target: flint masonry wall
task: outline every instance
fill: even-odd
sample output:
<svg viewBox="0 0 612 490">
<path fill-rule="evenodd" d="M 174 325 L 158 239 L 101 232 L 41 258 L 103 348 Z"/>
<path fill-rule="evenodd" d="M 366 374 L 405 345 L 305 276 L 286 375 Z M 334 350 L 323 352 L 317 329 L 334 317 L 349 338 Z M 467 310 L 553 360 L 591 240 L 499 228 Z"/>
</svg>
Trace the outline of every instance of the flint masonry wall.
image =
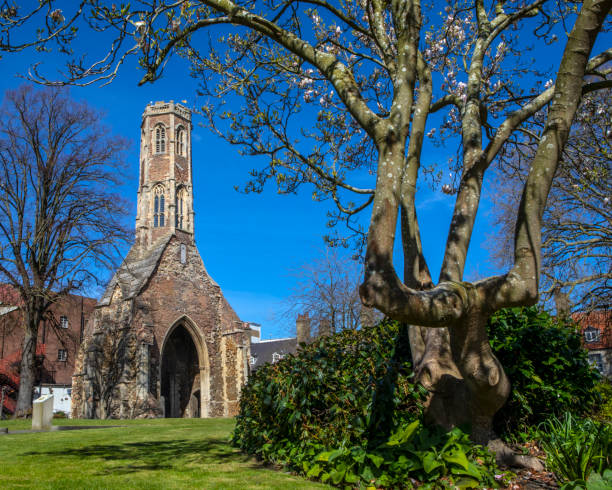
<svg viewBox="0 0 612 490">
<path fill-rule="evenodd" d="M 197 250 L 187 236 L 173 236 L 164 248 L 154 273 L 138 295 L 127 299 L 119 284 L 115 285 L 108 304 L 98 306 L 87 328 L 87 334 L 78 359 L 73 384 L 73 416 L 87 418 L 135 418 L 163 416 L 160 374 L 164 343 L 174 327 L 187 324 L 199 354 L 201 394 L 201 417 L 232 416 L 237 413 L 240 388 L 245 381 L 244 358 L 249 358 L 247 334 L 239 329 L 241 322 L 223 296 L 219 287 L 208 275 Z M 181 244 L 187 250 L 185 263 L 181 263 Z"/>
</svg>

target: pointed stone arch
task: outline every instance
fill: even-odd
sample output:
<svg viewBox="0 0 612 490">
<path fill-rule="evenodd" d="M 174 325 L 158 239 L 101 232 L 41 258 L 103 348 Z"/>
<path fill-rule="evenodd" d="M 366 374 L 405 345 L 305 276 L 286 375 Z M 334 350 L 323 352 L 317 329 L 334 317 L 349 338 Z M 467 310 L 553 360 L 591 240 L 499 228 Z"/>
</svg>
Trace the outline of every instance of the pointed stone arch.
<svg viewBox="0 0 612 490">
<path fill-rule="evenodd" d="M 164 335 L 160 352 L 161 359 L 159 365 L 160 396 L 168 397 L 168 369 L 172 363 L 171 352 L 174 343 L 181 340 L 180 336 L 187 334 L 193 345 L 197 358 L 197 369 L 192 380 L 183 380 L 190 385 L 190 400 L 181 399 L 185 406 L 181 408 L 182 412 L 180 416 L 193 416 L 197 413 L 198 417 L 205 418 L 210 415 L 210 366 L 208 352 L 205 339 L 194 321 L 186 315 L 182 315 L 174 322 Z M 196 396 L 199 403 L 198 411 L 194 411 L 192 407 L 189 414 L 185 414 L 186 407 L 194 405 L 191 397 Z M 168 403 L 164 397 L 165 408 L 167 412 Z M 165 416 L 177 416 L 176 411 Z"/>
</svg>

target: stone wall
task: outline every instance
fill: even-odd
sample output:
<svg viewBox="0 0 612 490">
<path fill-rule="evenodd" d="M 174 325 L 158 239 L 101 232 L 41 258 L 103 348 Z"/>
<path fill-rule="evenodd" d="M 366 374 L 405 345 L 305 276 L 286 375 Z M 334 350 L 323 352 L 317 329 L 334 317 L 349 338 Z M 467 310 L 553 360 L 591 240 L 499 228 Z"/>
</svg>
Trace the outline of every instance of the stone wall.
<svg viewBox="0 0 612 490">
<path fill-rule="evenodd" d="M 73 416 L 88 418 L 131 418 L 164 416 L 161 374 L 165 343 L 176 328 L 184 328 L 189 332 L 198 353 L 201 406 L 200 416 L 231 416 L 237 413 L 240 388 L 245 381 L 244 361 L 249 357 L 249 337 L 241 328 L 240 320 L 223 296 L 219 286 L 208 275 L 198 252 L 189 235 L 177 233 L 168 242 L 158 260 L 155 268 L 141 289 L 135 294 L 120 283 L 115 284 L 108 303 L 99 305 L 88 325 L 86 338 L 79 355 L 73 383 Z M 186 248 L 185 261 L 181 263 L 181 246 Z"/>
</svg>

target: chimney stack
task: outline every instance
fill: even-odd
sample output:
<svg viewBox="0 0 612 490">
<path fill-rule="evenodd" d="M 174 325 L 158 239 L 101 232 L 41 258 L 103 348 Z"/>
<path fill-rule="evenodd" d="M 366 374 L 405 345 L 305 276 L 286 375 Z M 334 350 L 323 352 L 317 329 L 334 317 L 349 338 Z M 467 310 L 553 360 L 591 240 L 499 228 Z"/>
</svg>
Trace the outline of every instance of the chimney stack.
<svg viewBox="0 0 612 490">
<path fill-rule="evenodd" d="M 308 343 L 310 340 L 310 322 L 309 313 L 299 314 L 296 321 L 296 326 L 297 340 L 298 346 L 302 343 Z"/>
</svg>

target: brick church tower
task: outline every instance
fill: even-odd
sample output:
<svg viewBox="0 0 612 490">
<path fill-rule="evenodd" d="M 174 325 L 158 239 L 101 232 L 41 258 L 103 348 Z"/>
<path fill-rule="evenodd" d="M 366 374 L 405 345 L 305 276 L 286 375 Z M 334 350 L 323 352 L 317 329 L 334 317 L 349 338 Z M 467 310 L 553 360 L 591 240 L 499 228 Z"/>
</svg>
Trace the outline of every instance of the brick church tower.
<svg viewBox="0 0 612 490">
<path fill-rule="evenodd" d="M 186 107 L 175 103 L 156 102 L 147 106 L 142 117 L 138 195 L 134 245 L 108 285 L 89 322 L 73 376 L 72 416 L 86 418 L 194 417 L 229 416 L 237 414 L 240 389 L 246 380 L 250 332 L 242 328 L 243 324 L 225 299 L 219 287 L 207 273 L 194 241 L 194 211 L 192 178 L 191 113 Z"/>
<path fill-rule="evenodd" d="M 191 153 L 191 112 L 180 104 L 162 102 L 146 106 L 141 131 L 141 149 L 136 227 L 136 242 L 145 249 L 164 235 L 174 233 L 178 230 L 193 236 L 194 228 Z"/>
</svg>

